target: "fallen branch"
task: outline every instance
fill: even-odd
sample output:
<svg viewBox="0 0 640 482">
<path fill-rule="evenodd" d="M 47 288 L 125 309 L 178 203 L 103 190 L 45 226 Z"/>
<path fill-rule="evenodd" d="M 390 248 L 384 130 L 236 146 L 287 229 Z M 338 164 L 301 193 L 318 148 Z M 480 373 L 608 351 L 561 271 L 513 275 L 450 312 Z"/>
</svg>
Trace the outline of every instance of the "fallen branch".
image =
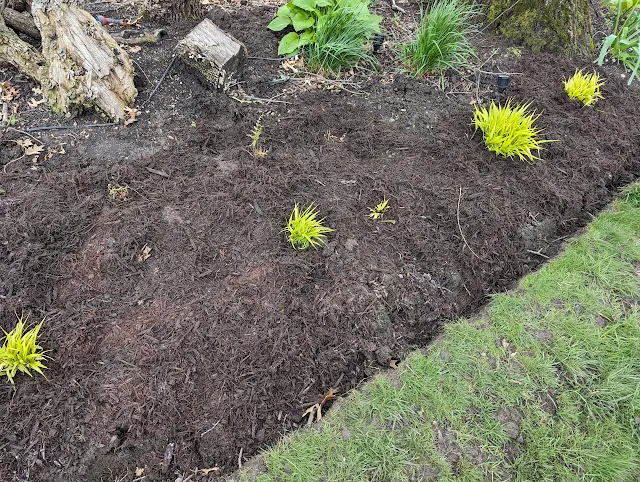
<svg viewBox="0 0 640 482">
<path fill-rule="evenodd" d="M 33 18 L 28 11 L 20 12 L 7 7 L 3 11 L 2 15 L 7 25 L 27 35 L 32 38 L 39 40 L 41 36 L 40 32 L 36 26 Z"/>
</svg>

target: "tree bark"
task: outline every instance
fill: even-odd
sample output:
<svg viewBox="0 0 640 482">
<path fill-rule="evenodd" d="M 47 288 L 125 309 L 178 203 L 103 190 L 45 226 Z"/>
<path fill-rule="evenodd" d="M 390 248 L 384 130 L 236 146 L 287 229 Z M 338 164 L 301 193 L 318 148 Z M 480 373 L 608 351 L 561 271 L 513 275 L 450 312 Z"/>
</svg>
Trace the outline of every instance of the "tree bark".
<svg viewBox="0 0 640 482">
<path fill-rule="evenodd" d="M 499 32 L 506 37 L 523 43 L 535 51 L 547 50 L 558 51 L 569 55 L 586 56 L 590 55 L 594 47 L 592 36 L 592 24 L 590 16 L 590 0 L 490 0 L 488 21 L 493 23 Z"/>
<path fill-rule="evenodd" d="M 32 0 L 32 13 L 34 21 L 42 37 L 42 53 L 19 38 L 13 30 L 6 25 L 0 16 L 0 62 L 6 61 L 41 84 L 43 94 L 52 110 L 60 115 L 73 116 L 86 109 L 94 109 L 117 121 L 127 118 L 127 108 L 133 105 L 137 94 L 133 81 L 133 67 L 129 57 L 98 22 L 86 11 L 58 0 Z"/>
</svg>

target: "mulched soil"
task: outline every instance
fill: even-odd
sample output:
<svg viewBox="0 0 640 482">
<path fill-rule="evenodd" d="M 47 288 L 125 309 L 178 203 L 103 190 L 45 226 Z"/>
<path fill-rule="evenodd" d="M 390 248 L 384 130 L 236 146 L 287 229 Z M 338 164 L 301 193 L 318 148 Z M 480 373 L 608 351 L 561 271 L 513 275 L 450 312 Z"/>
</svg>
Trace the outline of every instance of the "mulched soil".
<svg viewBox="0 0 640 482">
<path fill-rule="evenodd" d="M 282 102 L 241 102 L 209 90 L 177 63 L 148 104 L 144 104 L 169 62 L 172 47 L 194 22 L 168 26 L 170 37 L 133 55 L 139 69 L 141 116 L 134 126 L 82 128 L 99 118 L 88 114 L 76 120 L 79 128 L 31 132 L 53 150 L 63 146 L 65 153 L 37 163 L 22 158 L 0 175 L 0 327 L 12 328 L 16 313 L 32 311 L 32 320 L 46 315 L 41 344 L 51 351 L 47 379 L 19 377 L 16 392 L 5 382 L 0 389 L 0 480 L 61 481 L 133 480 L 136 467 L 145 468 L 145 481 L 172 480 L 197 468 L 220 467 L 225 474 L 288 431 L 305 423 L 301 414 L 333 386 L 342 395 L 414 347 L 426 344 L 438 333 L 443 321 L 473 312 L 484 303 L 488 294 L 503 290 L 559 250 L 563 240 L 588 222 L 640 169 L 639 89 L 628 87 L 618 71 L 605 69 L 604 99 L 591 109 L 566 100 L 560 81 L 579 67 L 593 67 L 589 61 L 565 60 L 549 54 L 510 53 L 502 41 L 485 34 L 476 39 L 486 72 L 513 71 L 510 95 L 545 112 L 538 122 L 549 139 L 542 161 L 531 164 L 495 158 L 483 148 L 481 136 L 470 127 L 474 101 L 490 99 L 494 74 L 447 76 L 444 94 L 434 80 L 414 81 L 394 70 L 390 51 L 382 56 L 382 72 L 354 75 L 341 91 L 313 80 L 280 82 L 279 62 L 249 58 L 241 89 L 246 95 Z M 279 37 L 264 28 L 276 7 L 244 6 L 210 11 L 213 20 L 246 44 L 250 57 L 274 57 Z M 317 202 L 327 225 L 336 230 L 325 249 L 293 251 L 281 230 L 295 202 Z M 8 67 L 0 73 L 22 89 L 18 128 L 74 122 L 56 118 L 43 106 L 27 107 L 31 83 Z M 269 155 L 257 161 L 247 153 L 248 134 L 261 113 L 265 126 L 262 141 Z M 0 167 L 20 156 L 19 132 L 9 130 L 0 141 Z M 389 224 L 370 221 L 367 211 L 385 196 L 390 200 Z M 108 182 L 131 186 L 130 199 L 115 203 L 107 194 Z M 392 12 L 382 4 L 386 27 L 393 29 Z M 173 451 L 168 471 L 161 466 L 169 446 Z M 145 247 L 151 248 L 148 259 L 139 258 Z"/>
</svg>

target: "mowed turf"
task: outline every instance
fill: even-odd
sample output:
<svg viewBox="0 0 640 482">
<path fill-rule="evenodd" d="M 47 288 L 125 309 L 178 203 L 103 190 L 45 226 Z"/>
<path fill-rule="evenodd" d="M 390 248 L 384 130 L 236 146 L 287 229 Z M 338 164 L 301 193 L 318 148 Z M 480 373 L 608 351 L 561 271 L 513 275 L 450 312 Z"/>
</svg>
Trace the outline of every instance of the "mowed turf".
<svg viewBox="0 0 640 482">
<path fill-rule="evenodd" d="M 486 315 L 447 324 L 442 337 L 422 352 L 413 353 L 395 370 L 378 377 L 339 402 L 317 427 L 293 433 L 262 455 L 267 471 L 250 469 L 234 476 L 241 480 L 276 481 L 507 481 L 631 481 L 640 478 L 640 215 L 640 184 L 628 188 L 617 202 L 593 220 L 586 233 L 569 243 L 563 254 L 523 280 L 514 291 L 493 296 Z"/>
</svg>

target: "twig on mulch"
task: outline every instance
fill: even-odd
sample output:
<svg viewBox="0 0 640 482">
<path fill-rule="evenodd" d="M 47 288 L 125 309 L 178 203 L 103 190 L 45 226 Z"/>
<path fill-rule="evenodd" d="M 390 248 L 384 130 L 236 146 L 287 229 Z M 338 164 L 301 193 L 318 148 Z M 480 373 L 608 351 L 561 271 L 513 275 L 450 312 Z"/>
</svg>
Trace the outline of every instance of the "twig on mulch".
<svg viewBox="0 0 640 482">
<path fill-rule="evenodd" d="M 460 206 L 462 195 L 462 188 L 460 185 L 459 191 L 459 195 L 457 205 L 457 215 L 456 213 L 457 220 L 457 224 L 462 238 L 465 245 L 475 257 L 481 260 L 483 259 L 480 256 L 475 253 L 468 243 L 464 235 L 461 227 L 460 218 Z"/>
</svg>

